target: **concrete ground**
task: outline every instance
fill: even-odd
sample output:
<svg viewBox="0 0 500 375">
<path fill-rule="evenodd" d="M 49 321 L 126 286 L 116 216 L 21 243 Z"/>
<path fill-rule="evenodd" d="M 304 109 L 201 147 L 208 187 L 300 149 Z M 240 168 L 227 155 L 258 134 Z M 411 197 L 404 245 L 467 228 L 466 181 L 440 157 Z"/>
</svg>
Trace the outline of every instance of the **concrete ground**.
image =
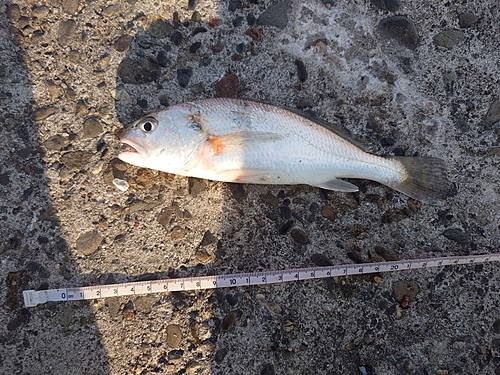
<svg viewBox="0 0 500 375">
<path fill-rule="evenodd" d="M 427 2 L 404 0 L 307 1 L 229 0 L 149 1 L 16 0 L 0 4 L 0 255 L 1 261 L 0 372 L 7 374 L 459 374 L 500 374 L 499 264 L 470 265 L 254 287 L 114 298 L 72 303 L 50 303 L 32 308 L 23 307 L 22 291 L 161 278 L 269 270 L 317 265 L 492 253 L 499 252 L 499 226 L 500 16 L 497 1 Z M 187 178 L 134 167 L 117 160 L 120 143 L 113 132 L 147 113 L 176 103 L 227 95 L 300 108 L 351 131 L 378 155 L 434 156 L 445 160 L 450 187 L 447 199 L 439 206 L 424 205 L 375 182 L 350 180 L 361 188 L 356 194 L 329 192 L 306 186 L 239 185 Z M 127 181 L 130 187 L 123 193 L 112 184 L 114 177 Z M 401 304 L 401 293 L 411 296 L 407 307 Z"/>
</svg>

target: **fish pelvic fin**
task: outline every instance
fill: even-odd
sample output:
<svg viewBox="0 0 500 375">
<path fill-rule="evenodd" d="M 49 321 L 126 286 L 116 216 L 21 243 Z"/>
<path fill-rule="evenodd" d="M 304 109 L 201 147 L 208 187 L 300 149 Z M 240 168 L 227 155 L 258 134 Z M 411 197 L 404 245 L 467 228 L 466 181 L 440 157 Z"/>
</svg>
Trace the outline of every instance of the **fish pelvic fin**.
<svg viewBox="0 0 500 375">
<path fill-rule="evenodd" d="M 393 182 L 381 182 L 384 184 L 398 191 L 403 193 L 416 200 L 432 205 L 439 205 L 446 197 L 449 191 L 450 186 L 446 176 L 446 169 L 444 161 L 438 158 L 426 157 L 389 157 L 389 158 L 402 164 L 406 172 L 406 176 L 404 180 Z"/>
</svg>

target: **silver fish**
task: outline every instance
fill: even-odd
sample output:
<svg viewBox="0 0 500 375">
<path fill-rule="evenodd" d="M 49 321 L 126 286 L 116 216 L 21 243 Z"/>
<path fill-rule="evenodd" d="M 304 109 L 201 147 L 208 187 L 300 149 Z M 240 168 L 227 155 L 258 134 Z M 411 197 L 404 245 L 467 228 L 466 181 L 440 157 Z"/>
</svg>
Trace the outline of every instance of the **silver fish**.
<svg viewBox="0 0 500 375">
<path fill-rule="evenodd" d="M 358 187 L 339 178 L 369 179 L 384 184 L 413 198 L 431 204 L 437 204 L 446 197 L 448 186 L 446 180 L 444 162 L 438 158 L 382 157 L 368 153 L 345 133 L 327 122 L 317 119 L 297 110 L 282 108 L 248 100 L 217 98 L 175 105 L 142 118 L 118 134 L 126 149 L 118 157 L 125 162 L 138 166 L 181 175 L 221 181 L 260 184 L 305 184 L 342 192 L 357 192 Z"/>
</svg>

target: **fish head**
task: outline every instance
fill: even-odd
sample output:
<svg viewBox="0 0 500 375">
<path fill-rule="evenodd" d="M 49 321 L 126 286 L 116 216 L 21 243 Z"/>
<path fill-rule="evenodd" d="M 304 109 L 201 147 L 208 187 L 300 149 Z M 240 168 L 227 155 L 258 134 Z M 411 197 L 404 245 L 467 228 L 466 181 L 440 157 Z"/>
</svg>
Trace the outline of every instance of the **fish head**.
<svg viewBox="0 0 500 375">
<path fill-rule="evenodd" d="M 193 117 L 188 108 L 177 107 L 149 114 L 124 129 L 116 132 L 124 147 L 118 156 L 124 162 L 141 167 L 154 169 L 177 174 L 185 174 L 191 162 L 200 150 L 200 146 L 206 139 L 206 135 L 198 124 L 193 123 Z"/>
</svg>

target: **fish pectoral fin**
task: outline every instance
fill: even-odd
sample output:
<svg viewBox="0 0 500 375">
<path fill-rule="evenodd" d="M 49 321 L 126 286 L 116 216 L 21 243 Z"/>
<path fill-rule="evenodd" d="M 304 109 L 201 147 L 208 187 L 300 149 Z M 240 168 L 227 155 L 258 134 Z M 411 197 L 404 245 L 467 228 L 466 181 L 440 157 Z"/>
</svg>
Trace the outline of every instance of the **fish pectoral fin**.
<svg viewBox="0 0 500 375">
<path fill-rule="evenodd" d="M 356 192 L 359 190 L 357 186 L 346 181 L 338 179 L 332 179 L 330 180 L 318 183 L 312 184 L 314 186 L 329 190 L 331 190 L 343 192 Z"/>
<path fill-rule="evenodd" d="M 218 155 L 247 145 L 256 142 L 261 143 L 278 141 L 284 137 L 279 134 L 268 132 L 241 131 L 222 135 L 215 135 L 209 136 L 207 140 L 212 146 L 215 154 Z"/>
</svg>

